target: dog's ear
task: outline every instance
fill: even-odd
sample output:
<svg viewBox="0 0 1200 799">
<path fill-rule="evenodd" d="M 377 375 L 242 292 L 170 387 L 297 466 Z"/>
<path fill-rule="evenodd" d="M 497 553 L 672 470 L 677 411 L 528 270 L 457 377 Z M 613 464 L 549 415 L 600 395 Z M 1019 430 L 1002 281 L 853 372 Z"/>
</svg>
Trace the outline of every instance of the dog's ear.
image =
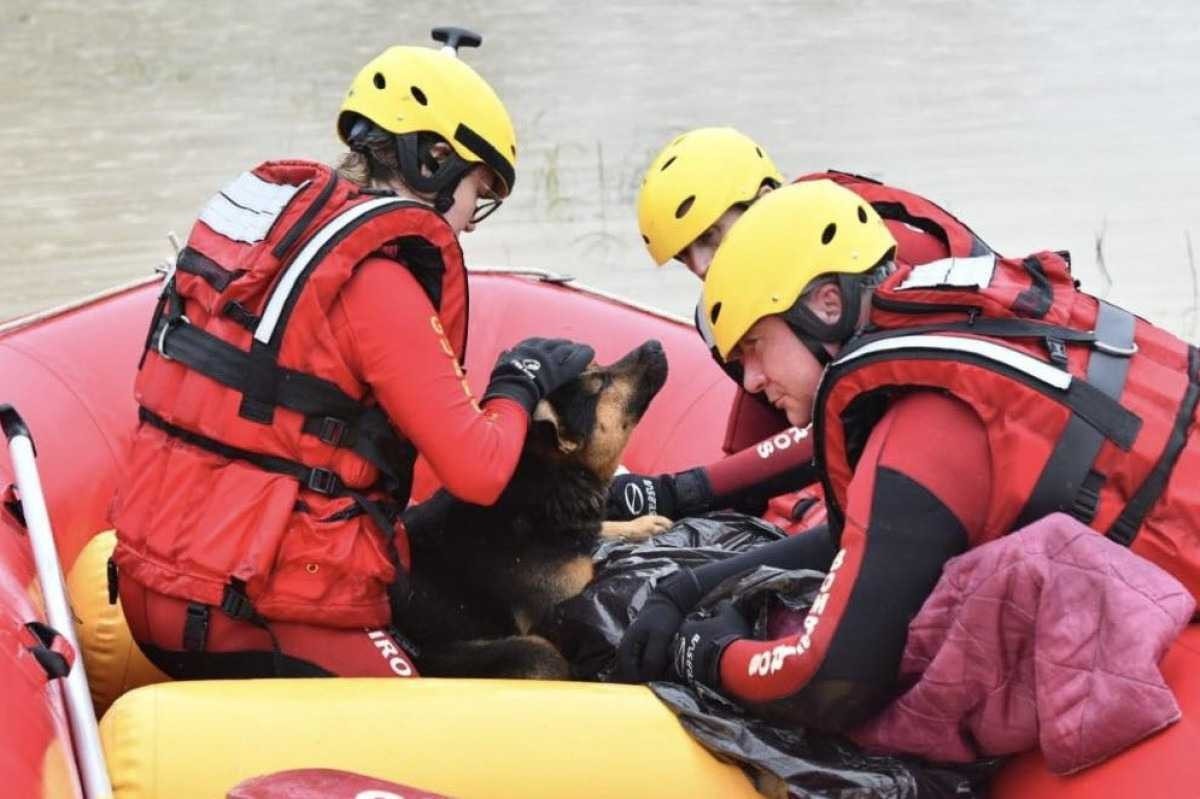
<svg viewBox="0 0 1200 799">
<path fill-rule="evenodd" d="M 539 440 L 545 441 L 552 447 L 565 454 L 571 454 L 579 448 L 579 443 L 563 437 L 561 433 L 561 424 L 558 414 L 551 404 L 545 400 L 540 400 L 535 408 L 531 421 L 532 427 Z"/>
</svg>

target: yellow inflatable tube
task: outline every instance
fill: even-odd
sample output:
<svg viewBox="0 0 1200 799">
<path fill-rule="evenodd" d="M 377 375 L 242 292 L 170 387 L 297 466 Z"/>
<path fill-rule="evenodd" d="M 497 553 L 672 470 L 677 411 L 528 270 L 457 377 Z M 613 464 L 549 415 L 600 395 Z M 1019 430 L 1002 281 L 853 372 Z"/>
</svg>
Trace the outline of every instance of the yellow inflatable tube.
<svg viewBox="0 0 1200 799">
<path fill-rule="evenodd" d="M 246 778 L 289 769 L 332 768 L 360 773 L 463 799 L 533 799 L 751 797 L 758 795 L 741 769 L 719 761 L 691 739 L 672 714 L 645 687 L 552 682 L 416 679 L 312 679 L 166 683 L 139 688 L 120 698 L 103 718 L 100 730 L 117 798 L 220 797 Z"/>
<path fill-rule="evenodd" d="M 76 635 L 81 647 L 92 698 L 97 714 L 101 715 L 117 697 L 134 688 L 169 679 L 148 661 L 134 642 L 122 612 L 119 600 L 114 604 L 108 603 L 107 564 L 116 543 L 115 532 L 107 531 L 95 535 L 78 555 L 67 576 L 67 588 L 76 621 Z"/>
</svg>

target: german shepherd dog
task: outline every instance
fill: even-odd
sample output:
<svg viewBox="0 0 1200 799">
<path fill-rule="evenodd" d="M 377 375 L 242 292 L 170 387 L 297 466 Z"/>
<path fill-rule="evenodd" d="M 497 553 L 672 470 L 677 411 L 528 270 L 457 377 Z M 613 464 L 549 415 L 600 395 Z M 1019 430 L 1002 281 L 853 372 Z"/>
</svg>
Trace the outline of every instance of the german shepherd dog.
<svg viewBox="0 0 1200 799">
<path fill-rule="evenodd" d="M 578 378 L 543 400 L 536 409 L 515 474 L 495 504 L 485 507 L 459 501 L 443 490 L 405 514 L 413 567 L 405 585 L 398 584 L 392 598 L 394 624 L 415 644 L 414 661 L 424 676 L 539 678 L 564 680 L 568 675 L 568 664 L 551 642 L 528 633 L 556 604 L 579 593 L 592 577 L 592 554 L 602 536 L 644 538 L 670 525 L 663 517 L 647 517 L 628 523 L 604 523 L 607 490 L 633 429 L 666 380 L 667 359 L 659 341 L 648 341 L 609 366 L 593 364 Z"/>
</svg>

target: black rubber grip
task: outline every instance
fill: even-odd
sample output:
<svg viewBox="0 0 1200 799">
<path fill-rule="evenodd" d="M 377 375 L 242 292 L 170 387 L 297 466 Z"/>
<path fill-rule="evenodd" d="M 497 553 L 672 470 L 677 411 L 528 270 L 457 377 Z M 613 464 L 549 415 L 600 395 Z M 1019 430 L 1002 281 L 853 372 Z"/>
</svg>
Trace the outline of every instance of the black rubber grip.
<svg viewBox="0 0 1200 799">
<path fill-rule="evenodd" d="M 9 404 L 2 404 L 0 408 L 0 424 L 6 437 L 9 441 L 18 436 L 23 436 L 29 439 L 32 447 L 33 443 L 32 436 L 28 427 L 23 419 L 13 406 Z M 36 446 L 33 452 L 36 456 Z"/>
</svg>

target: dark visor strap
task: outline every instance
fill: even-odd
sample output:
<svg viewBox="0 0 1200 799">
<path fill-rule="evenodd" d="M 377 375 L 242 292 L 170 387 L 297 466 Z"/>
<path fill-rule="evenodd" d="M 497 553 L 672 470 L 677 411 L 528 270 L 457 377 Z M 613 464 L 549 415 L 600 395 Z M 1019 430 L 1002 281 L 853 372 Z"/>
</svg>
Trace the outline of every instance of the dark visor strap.
<svg viewBox="0 0 1200 799">
<path fill-rule="evenodd" d="M 515 180 L 515 170 L 510 159 L 506 158 L 485 139 L 473 130 L 465 125 L 460 123 L 455 132 L 455 139 L 481 158 L 483 162 L 494 170 L 504 182 L 507 189 L 507 193 L 511 193 Z"/>
</svg>

